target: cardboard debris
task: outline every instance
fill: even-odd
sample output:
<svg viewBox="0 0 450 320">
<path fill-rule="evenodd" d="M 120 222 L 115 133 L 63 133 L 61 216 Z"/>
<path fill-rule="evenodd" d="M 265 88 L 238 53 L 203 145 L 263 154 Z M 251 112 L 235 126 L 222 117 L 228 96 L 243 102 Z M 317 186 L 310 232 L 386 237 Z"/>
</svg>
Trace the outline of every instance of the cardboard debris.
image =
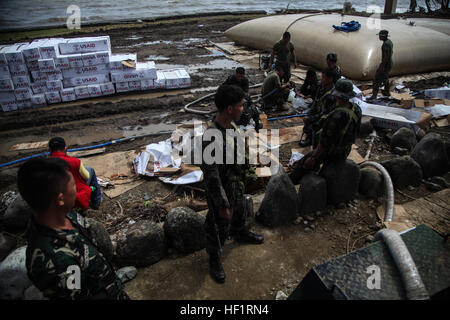
<svg viewBox="0 0 450 320">
<path fill-rule="evenodd" d="M 416 226 L 416 225 L 409 220 L 409 217 L 406 211 L 402 205 L 394 205 L 394 214 L 392 222 L 388 222 L 384 221 L 385 217 L 386 210 L 385 209 L 385 205 L 380 205 L 376 211 L 378 216 L 385 226 L 386 228 L 394 230 L 398 232 L 404 231 Z"/>
<path fill-rule="evenodd" d="M 415 98 L 408 93 L 406 92 L 402 93 L 390 92 L 390 95 L 395 99 L 400 101 L 400 103 L 404 108 L 409 109 L 413 107 L 414 103 L 413 101 Z"/>
<path fill-rule="evenodd" d="M 450 100 L 446 99 L 415 99 L 414 101 L 414 105 L 416 108 L 420 108 L 431 107 L 437 105 L 450 105 Z"/>
<path fill-rule="evenodd" d="M 14 145 L 10 147 L 9 151 L 25 150 L 30 149 L 39 149 L 48 147 L 48 141 L 38 141 L 40 142 L 23 143 Z"/>
<path fill-rule="evenodd" d="M 106 149 L 105 147 L 101 148 L 87 150 L 83 150 L 79 151 L 69 152 L 69 156 L 79 158 L 94 155 L 104 153 Z"/>
</svg>

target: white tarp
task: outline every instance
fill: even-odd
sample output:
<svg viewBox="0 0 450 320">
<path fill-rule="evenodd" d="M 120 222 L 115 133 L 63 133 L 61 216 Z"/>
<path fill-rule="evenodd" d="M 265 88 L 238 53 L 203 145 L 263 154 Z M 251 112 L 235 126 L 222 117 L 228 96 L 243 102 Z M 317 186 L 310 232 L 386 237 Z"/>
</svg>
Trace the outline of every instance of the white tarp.
<svg viewBox="0 0 450 320">
<path fill-rule="evenodd" d="M 437 117 L 446 116 L 450 114 L 450 106 L 446 105 L 435 105 L 431 107 L 425 107 L 425 110 L 430 113 L 435 117 Z"/>
<path fill-rule="evenodd" d="M 431 98 L 450 99 L 450 88 L 448 87 L 443 87 L 439 88 L 433 89 L 428 89 L 424 91 L 424 93 L 427 97 Z"/>
</svg>

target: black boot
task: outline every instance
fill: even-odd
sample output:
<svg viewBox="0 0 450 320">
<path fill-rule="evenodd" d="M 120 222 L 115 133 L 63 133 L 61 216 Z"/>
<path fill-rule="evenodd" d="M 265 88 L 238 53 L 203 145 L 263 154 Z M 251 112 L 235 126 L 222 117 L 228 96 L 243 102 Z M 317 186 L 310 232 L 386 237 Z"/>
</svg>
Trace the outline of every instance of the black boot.
<svg viewBox="0 0 450 320">
<path fill-rule="evenodd" d="M 239 233 L 235 236 L 235 240 L 240 243 L 260 244 L 261 244 L 265 241 L 264 240 L 263 236 L 259 235 L 256 234 L 249 231 L 244 231 Z"/>
<path fill-rule="evenodd" d="M 299 142 L 299 146 L 302 147 L 306 147 L 312 145 L 312 140 L 310 136 L 308 134 L 305 140 L 300 140 Z"/>
<path fill-rule="evenodd" d="M 224 283 L 225 281 L 226 275 L 220 261 L 220 259 L 217 253 L 215 254 L 210 254 L 209 259 L 209 269 L 211 277 L 217 282 L 220 283 Z"/>
</svg>

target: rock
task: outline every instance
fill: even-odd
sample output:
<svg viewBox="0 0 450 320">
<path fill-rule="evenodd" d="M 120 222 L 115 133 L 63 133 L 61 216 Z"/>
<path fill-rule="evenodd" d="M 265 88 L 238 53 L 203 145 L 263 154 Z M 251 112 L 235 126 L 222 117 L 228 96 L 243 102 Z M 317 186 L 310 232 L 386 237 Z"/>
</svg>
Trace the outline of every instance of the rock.
<svg viewBox="0 0 450 320">
<path fill-rule="evenodd" d="M 444 189 L 449 187 L 449 183 L 445 180 L 445 178 L 437 176 L 430 178 L 430 182 L 431 182 L 440 186 Z"/>
<path fill-rule="evenodd" d="M 415 189 L 413 186 L 409 185 L 408 187 L 407 185 L 407 190 L 412 191 Z"/>
<path fill-rule="evenodd" d="M 166 217 L 166 220 L 164 224 L 164 232 L 169 244 L 177 250 L 184 253 L 191 253 L 203 249 L 205 245 L 206 238 L 204 229 L 205 217 L 186 207 L 179 207 L 171 210 Z"/>
<path fill-rule="evenodd" d="M 392 136 L 390 143 L 391 148 L 394 149 L 397 147 L 400 148 L 408 150 L 406 151 L 411 151 L 415 146 L 417 143 L 416 136 L 413 130 L 409 129 L 411 128 L 401 127 L 403 128 L 398 129 Z"/>
<path fill-rule="evenodd" d="M 96 220 L 87 217 L 88 224 L 90 225 L 89 229 L 92 239 L 94 243 L 102 254 L 104 255 L 107 260 L 111 261 L 113 257 L 114 252 L 114 248 L 109 234 L 106 229 L 102 223 Z"/>
<path fill-rule="evenodd" d="M 16 238 L 15 238 L 3 233 L 0 233 L 0 261 L 1 261 L 6 257 L 7 257 L 10 252 L 14 249 L 17 243 L 17 242 Z"/>
<path fill-rule="evenodd" d="M 285 300 L 289 297 L 282 291 L 278 291 L 276 295 L 276 300 Z"/>
<path fill-rule="evenodd" d="M 308 221 L 312 222 L 316 219 L 315 218 L 311 216 L 307 216 L 305 217 Z"/>
<path fill-rule="evenodd" d="M 24 230 L 27 226 L 33 212 L 32 210 L 19 194 L 9 206 L 6 211 L 3 217 L 3 223 L 6 230 L 16 231 L 20 230 Z"/>
<path fill-rule="evenodd" d="M 307 233 L 311 233 L 312 231 L 312 229 L 307 227 L 303 230 Z"/>
<path fill-rule="evenodd" d="M 132 266 L 127 266 L 129 267 L 124 267 L 120 269 L 116 272 L 117 276 L 121 281 L 123 283 L 125 283 L 135 278 L 137 274 L 137 270 L 136 268 Z"/>
<path fill-rule="evenodd" d="M 423 182 L 425 186 L 428 190 L 437 192 L 442 190 L 444 189 L 441 185 L 433 183 L 428 181 L 425 181 Z"/>
<path fill-rule="evenodd" d="M 396 154 L 402 156 L 407 155 L 409 153 L 408 149 L 397 147 L 395 147 L 393 151 Z"/>
<path fill-rule="evenodd" d="M 384 180 L 383 176 L 381 172 L 375 168 L 369 167 L 365 167 L 360 170 L 359 193 L 367 197 L 374 199 L 383 193 L 384 184 Z"/>
<path fill-rule="evenodd" d="M 442 175 L 448 172 L 450 166 L 449 163 L 449 159 L 447 155 L 443 141 L 440 135 L 435 133 L 429 133 L 416 145 L 411 154 L 411 156 L 420 166 L 422 169 L 424 179 L 425 178 Z"/>
<path fill-rule="evenodd" d="M 257 218 L 264 226 L 271 227 L 276 227 L 291 222 L 296 216 L 298 212 L 298 206 L 299 202 L 297 192 L 294 185 L 288 175 L 281 169 L 279 173 L 271 177 L 267 186 L 265 195 L 261 204 Z"/>
<path fill-rule="evenodd" d="M 300 215 L 308 214 L 325 209 L 327 202 L 327 188 L 325 179 L 317 174 L 312 172 L 307 174 L 302 177 L 300 181 L 300 185 L 298 193 L 298 198 L 301 200 L 299 204 L 300 208 Z"/>
<path fill-rule="evenodd" d="M 418 187 L 422 180 L 422 170 L 418 163 L 410 156 L 404 156 L 384 161 L 380 163 L 388 172 L 391 178 L 393 184 L 395 188 L 399 188 L 401 189 L 411 185 L 411 186 Z"/>
<path fill-rule="evenodd" d="M 368 116 L 364 116 L 361 118 L 361 122 L 359 134 L 360 137 L 364 137 L 368 135 L 373 132 L 374 126 L 373 128 L 372 118 Z M 369 139 L 370 140 L 366 142 L 368 142 L 371 140 Z"/>
<path fill-rule="evenodd" d="M 24 300 L 47 300 L 39 289 L 33 285 L 32 285 L 24 291 Z"/>
<path fill-rule="evenodd" d="M 360 168 L 351 160 L 347 160 L 344 162 L 336 162 L 330 163 L 324 166 L 320 174 L 325 178 L 327 187 L 327 203 L 330 204 L 335 205 L 342 202 L 348 202 L 356 197 L 358 190 L 360 175 Z"/>
<path fill-rule="evenodd" d="M 11 253 L 0 264 L 0 300 L 10 300 L 25 299 L 25 291 L 33 284 L 27 275 L 27 271 L 25 263 L 26 259 L 26 246 L 22 246 Z M 37 287 L 28 292 L 28 296 L 32 293 L 36 293 Z"/>
<path fill-rule="evenodd" d="M 300 215 L 299 217 L 297 217 L 293 223 L 294 225 L 298 225 L 302 223 L 303 219 Z"/>
<path fill-rule="evenodd" d="M 121 266 L 127 266 L 132 265 L 138 267 L 145 267 L 156 263 L 164 257 L 166 250 L 165 238 L 164 231 L 161 225 L 147 220 L 142 220 L 129 227 L 123 238 L 119 239 L 117 246 L 116 262 Z"/>
</svg>

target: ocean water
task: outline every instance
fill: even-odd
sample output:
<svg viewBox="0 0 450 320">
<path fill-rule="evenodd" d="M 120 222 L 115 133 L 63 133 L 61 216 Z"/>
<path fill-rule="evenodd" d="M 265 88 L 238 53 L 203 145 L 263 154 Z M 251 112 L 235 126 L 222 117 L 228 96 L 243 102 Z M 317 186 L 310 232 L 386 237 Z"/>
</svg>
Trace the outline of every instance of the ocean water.
<svg viewBox="0 0 450 320">
<path fill-rule="evenodd" d="M 271 13 L 277 10 L 289 8 L 294 9 L 342 9 L 345 0 L 339 1 L 335 0 L 327 1 L 310 0 L 298 1 L 281 0 L 277 1 L 269 0 L 231 0 L 227 1 L 219 0 L 163 0 L 159 1 L 149 0 L 135 0 L 129 1 L 117 0 L 0 0 L 0 30 L 4 31 L 12 29 L 33 28 L 65 25 L 68 18 L 72 15 L 72 11 L 67 12 L 69 6 L 76 5 L 80 9 L 81 27 L 85 24 L 96 23 L 105 23 L 123 21 L 130 21 L 141 19 L 213 12 L 264 11 Z M 385 0 L 350 0 L 354 8 L 360 11 L 367 11 L 368 7 L 376 5 L 384 9 Z M 410 0 L 397 0 L 397 13 L 405 12 L 409 7 Z M 418 5 L 425 7 L 424 1 L 418 0 Z"/>
</svg>

